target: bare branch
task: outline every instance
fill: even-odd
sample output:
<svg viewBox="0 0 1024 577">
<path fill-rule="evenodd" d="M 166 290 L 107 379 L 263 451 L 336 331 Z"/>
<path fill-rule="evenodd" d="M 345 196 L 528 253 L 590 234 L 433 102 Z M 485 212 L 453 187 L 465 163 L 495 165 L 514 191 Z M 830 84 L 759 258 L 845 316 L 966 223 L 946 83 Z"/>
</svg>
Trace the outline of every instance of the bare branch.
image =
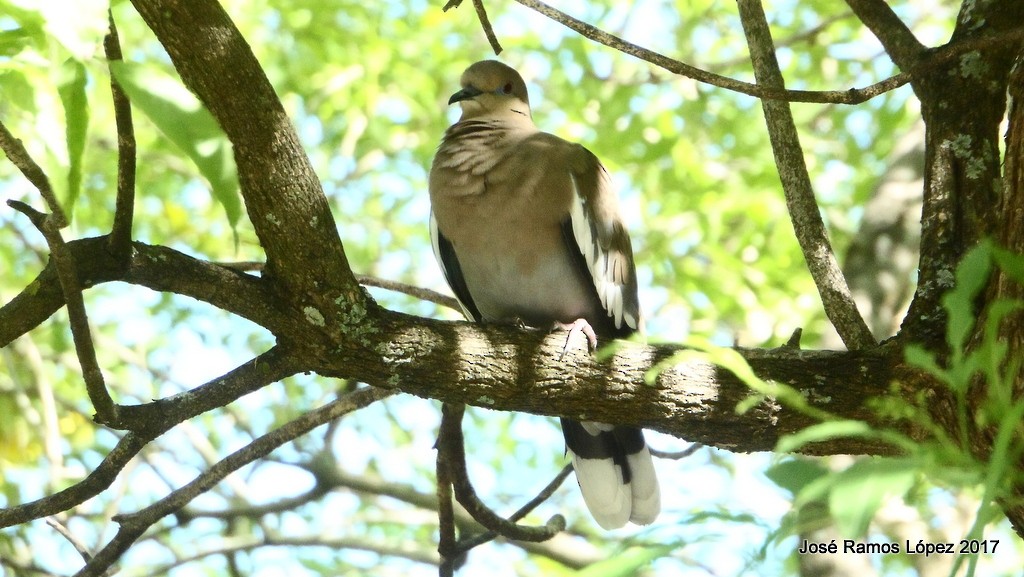
<svg viewBox="0 0 1024 577">
<path fill-rule="evenodd" d="M 45 518 L 45 522 L 59 534 L 67 540 L 83 559 L 86 563 L 90 560 L 92 556 L 87 546 L 79 539 L 62 523 L 54 516 L 49 516 Z"/>
<path fill-rule="evenodd" d="M 482 0 L 473 0 L 474 7 L 479 20 L 491 47 L 498 56 L 503 50 L 495 34 L 488 17 Z"/>
<path fill-rule="evenodd" d="M 95 469 L 83 480 L 57 493 L 32 502 L 0 510 L 0 528 L 59 513 L 78 505 L 109 487 L 131 459 L 147 444 L 180 422 L 233 401 L 245 394 L 298 372 L 294 355 L 279 347 L 275 347 L 225 374 L 197 388 L 146 405 L 122 406 L 121 416 L 137 428 L 125 435 Z"/>
<path fill-rule="evenodd" d="M 494 32 L 482 0 L 473 0 L 473 4 L 479 21 L 491 47 L 495 54 L 499 55 L 503 50 Z M 447 12 L 450 8 L 461 6 L 462 0 L 450 0 L 443 6 L 442 11 Z"/>
<path fill-rule="evenodd" d="M 458 502 L 464 506 L 477 521 L 490 530 L 506 538 L 524 541 L 546 541 L 565 528 L 565 519 L 560 515 L 555 515 L 543 526 L 534 527 L 519 525 L 513 521 L 502 518 L 485 505 L 477 496 L 469 480 L 465 459 L 464 440 L 461 428 L 461 423 L 465 407 L 461 404 L 445 403 L 442 407 L 442 419 L 437 444 L 439 468 L 444 467 L 451 482 Z"/>
<path fill-rule="evenodd" d="M 772 450 L 779 438 L 820 422 L 819 417 L 768 401 L 741 415 L 735 407 L 754 392 L 731 372 L 716 365 L 709 357 L 685 353 L 678 345 L 643 345 L 619 341 L 611 352 L 595 360 L 580 346 L 559 359 L 565 335 L 507 326 L 418 319 L 391 312 L 381 325 L 386 338 L 378 352 L 387 362 L 343 354 L 323 359 L 317 371 L 326 376 L 358 378 L 364 382 L 446 402 L 471 404 L 487 408 L 561 417 L 572 417 L 657 430 L 683 439 L 740 452 Z M 758 377 L 799 389 L 815 412 L 892 427 L 893 423 L 880 418 L 867 399 L 886 395 L 896 372 L 905 366 L 899 342 L 892 342 L 862 352 L 735 348 Z M 892 454 L 897 449 L 880 439 L 843 438 L 802 449 L 813 454 L 857 453 Z"/>
<path fill-rule="evenodd" d="M 325 327 L 322 339 L 309 339 L 310 323 L 280 301 L 263 279 L 207 263 L 167 248 L 133 243 L 135 255 L 130 270 L 121 272 L 106 250 L 106 237 L 71 241 L 85 287 L 115 280 L 189 296 L 255 322 L 301 346 L 290 351 L 289 367 L 274 366 L 272 370 L 314 370 L 324 375 L 356 380 L 444 401 L 465 402 L 496 409 L 560 416 L 558 410 L 586 412 L 605 422 L 640 425 L 694 441 L 746 451 L 770 450 L 780 436 L 816 422 L 803 415 L 774 406 L 737 416 L 733 407 L 751 392 L 738 378 L 708 362 L 674 362 L 648 386 L 645 372 L 668 361 L 681 347 L 623 344 L 612 357 L 599 361 L 581 353 L 567 353 L 564 363 L 556 363 L 565 337 L 517 328 L 431 320 L 388 311 L 382 312 L 380 342 L 372 351 L 361 347 L 337 327 Z M 863 405 L 868 397 L 884 394 L 903 355 L 894 347 L 863 354 L 788 349 L 758 350 L 738 349 L 759 376 L 794 386 L 810 395 L 820 409 L 845 417 L 872 421 L 877 417 Z M 51 264 L 28 288 L 0 309 L 0 346 L 48 318 L 64 301 Z M 122 424 L 134 427 L 186 410 L 190 392 L 142 407 L 122 407 Z M 241 384 L 214 386 L 212 407 L 222 406 L 260 386 Z M 861 452 L 888 452 L 881 444 L 839 440 L 816 451 Z M 613 399 L 606 398 L 609 386 L 624 392 Z M 208 404 L 194 408 L 209 410 Z"/>
<path fill-rule="evenodd" d="M 58 229 L 67 226 L 68 222 L 65 214 L 51 186 L 48 178 L 42 169 L 30 156 L 20 140 L 14 137 L 2 122 L 0 122 L 0 147 L 8 158 L 40 193 L 53 216 L 54 224 Z"/>
<path fill-rule="evenodd" d="M 358 287 L 347 261 L 327 200 L 294 128 L 262 68 L 236 26 L 216 0 L 133 0 L 134 6 L 163 45 L 186 86 L 195 93 L 220 124 L 232 144 L 247 212 L 269 262 L 266 278 L 283 285 L 282 294 L 305 300 L 297 308 L 312 307 L 329 323 L 347 323 L 351 308 L 369 309 L 374 305 Z M 245 98 L 237 97 L 244 90 Z"/>
<path fill-rule="evenodd" d="M 462 309 L 457 300 L 453 297 L 428 289 L 414 286 L 387 279 L 365 275 L 357 275 L 357 279 L 360 284 L 365 286 L 374 287 L 401 293 L 422 300 L 452 309 L 462 314 Z"/>
<path fill-rule="evenodd" d="M 698 450 L 704 447 L 704 445 L 697 443 L 693 443 L 685 449 L 679 451 L 667 452 L 654 449 L 650 449 L 652 456 L 663 459 L 676 460 L 686 458 L 692 455 Z"/>
<path fill-rule="evenodd" d="M 783 101 L 761 100 L 775 159 L 795 232 L 809 269 L 819 292 L 827 315 L 848 348 L 852 350 L 867 348 L 877 344 L 858 310 L 829 241 L 811 185 L 795 125 L 788 103 Z M 758 83 L 782 90 L 784 83 L 776 58 L 769 28 L 760 0 L 738 0 L 738 6 Z"/>
<path fill-rule="evenodd" d="M 118 146 L 118 164 L 117 191 L 114 220 L 109 239 L 110 250 L 120 262 L 127 266 L 131 253 L 132 225 L 133 221 L 136 177 L 136 146 L 130 102 L 115 77 L 111 74 L 111 92 L 113 103 Z M 122 60 L 121 48 L 112 12 L 108 10 L 109 31 L 103 42 L 108 64 Z"/>
<path fill-rule="evenodd" d="M 329 485 L 318 482 L 313 488 L 296 496 L 283 498 L 272 502 L 258 505 L 251 505 L 234 506 L 228 509 L 218 510 L 201 510 L 183 509 L 177 512 L 177 516 L 180 521 L 186 521 L 197 518 L 230 519 L 244 517 L 255 519 L 267 515 L 291 511 L 322 497 L 333 488 Z"/>
<path fill-rule="evenodd" d="M 462 314 L 463 310 L 455 298 L 430 289 L 423 288 L 392 280 L 368 275 L 357 274 L 356 278 L 361 286 L 379 288 L 408 295 L 415 298 L 449 308 Z M 260 271 L 265 270 L 265 263 L 260 261 L 237 261 L 233 262 L 213 262 L 218 266 L 241 272 Z"/>
<path fill-rule="evenodd" d="M 573 472 L 572 464 L 567 464 L 555 476 L 537 495 L 509 517 L 508 521 L 515 522 L 521 519 L 540 505 L 548 500 L 563 483 L 568 476 Z M 493 531 L 488 531 L 459 541 L 457 551 L 462 552 L 467 552 L 471 549 L 497 538 L 499 534 Z"/>
<path fill-rule="evenodd" d="M 456 530 L 454 510 L 452 471 L 447 462 L 448 456 L 442 446 L 441 438 L 444 433 L 442 429 L 435 444 L 436 454 L 436 490 L 439 531 L 438 550 L 441 561 L 439 565 L 439 577 L 453 577 L 460 556 L 455 552 L 456 542 Z"/>
<path fill-rule="evenodd" d="M 881 43 L 894 63 L 902 70 L 910 70 L 919 62 L 926 52 L 926 47 L 920 43 L 910 30 L 900 19 L 884 0 L 845 0 L 862 22 L 871 30 Z"/>
<path fill-rule="evenodd" d="M 74 257 L 61 235 L 57 220 L 36 212 L 27 205 L 18 201 L 10 200 L 7 204 L 22 213 L 26 214 L 43 235 L 48 245 L 67 309 L 77 356 L 81 365 L 83 377 L 90 400 L 96 412 L 95 419 L 101 423 L 115 422 L 118 418 L 118 411 L 107 389 L 96 355 Z"/>
<path fill-rule="evenodd" d="M 80 281 L 85 288 L 112 281 L 122 281 L 146 287 L 156 291 L 169 292 L 188 296 L 241 316 L 274 332 L 282 332 L 290 321 L 275 306 L 272 290 L 262 278 L 235 272 L 189 256 L 169 248 L 133 242 L 133 257 L 128 271 L 110 256 L 106 237 L 72 240 L 66 245 L 72 253 Z M 18 295 L 0 308 L 0 346 L 4 346 L 14 339 L 42 323 L 65 303 L 55 264 L 52 259 L 43 271 Z"/>
<path fill-rule="evenodd" d="M 336 418 L 359 409 L 391 395 L 392 391 L 374 388 L 363 388 L 302 415 L 279 428 L 258 438 L 209 468 L 192 481 L 151 505 L 134 513 L 116 516 L 114 520 L 121 524 L 116 536 L 94 556 L 76 576 L 80 577 L 93 576 L 98 577 L 109 567 L 151 526 L 164 517 L 180 509 L 194 498 L 207 491 L 233 472 L 247 464 L 265 456 L 275 449 Z"/>
<path fill-rule="evenodd" d="M 131 458 L 156 436 L 130 432 L 124 436 L 96 468 L 83 480 L 55 494 L 21 505 L 0 509 L 0 528 L 12 526 L 36 519 L 57 514 L 70 509 L 97 495 L 109 487 Z"/>
<path fill-rule="evenodd" d="M 313 472 L 319 483 L 334 487 L 342 487 L 367 495 L 377 495 L 400 501 L 430 511 L 437 511 L 440 506 L 437 493 L 425 493 L 408 484 L 391 482 L 373 475 L 354 475 L 334 467 L 325 479 L 323 474 Z M 577 542 L 570 542 L 568 536 L 563 533 L 546 542 L 535 542 L 517 541 L 512 544 L 531 553 L 546 557 L 570 568 L 579 569 L 602 559 L 600 552 L 593 547 L 585 547 Z M 489 533 L 482 532 L 483 527 L 462 507 L 457 502 L 453 507 L 453 518 L 456 528 L 464 535 L 473 534 L 480 537 Z M 534 503 L 535 498 L 509 518 L 517 520 L 527 513 L 526 509 Z M 554 485 L 562 475 L 561 472 L 548 486 Z M 461 542 L 458 549 L 463 549 Z M 540 493 L 545 495 L 546 489 Z"/>
<path fill-rule="evenodd" d="M 751 84 L 704 70 L 634 44 L 566 14 L 539 0 L 515 0 L 519 3 L 538 12 L 596 42 L 655 65 L 672 73 L 717 87 L 764 99 L 798 102 L 853 105 L 859 104 L 909 83 L 915 78 L 947 63 L 967 51 L 992 49 L 1024 38 L 1024 27 L 1012 31 L 997 33 L 985 38 L 972 39 L 968 44 L 959 43 L 941 48 L 912 68 L 863 88 L 819 91 L 779 89 L 759 84 Z"/>
</svg>

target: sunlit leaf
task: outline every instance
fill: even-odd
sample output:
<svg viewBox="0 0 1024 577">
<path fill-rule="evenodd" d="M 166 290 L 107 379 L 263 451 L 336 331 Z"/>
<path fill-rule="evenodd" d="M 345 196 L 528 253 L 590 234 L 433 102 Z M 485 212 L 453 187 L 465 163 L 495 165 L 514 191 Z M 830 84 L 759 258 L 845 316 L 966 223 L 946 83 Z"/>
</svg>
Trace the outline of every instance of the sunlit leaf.
<svg viewBox="0 0 1024 577">
<path fill-rule="evenodd" d="M 230 225 L 236 227 L 241 215 L 241 202 L 238 190 L 238 179 L 230 144 L 213 117 L 192 94 L 170 78 L 160 74 L 155 68 L 124 62 L 116 62 L 111 65 L 112 72 L 129 97 L 133 105 L 143 112 L 160 130 L 171 141 L 189 157 L 210 185 L 214 196 L 224 209 Z"/>
<path fill-rule="evenodd" d="M 799 458 L 795 459 L 788 459 L 772 466 L 764 474 L 780 487 L 788 491 L 795 496 L 806 486 L 810 483 L 830 473 L 828 469 L 811 459 Z"/>
<path fill-rule="evenodd" d="M 955 276 L 956 282 L 954 288 L 943 296 L 942 303 L 948 314 L 947 342 L 953 350 L 962 350 L 976 319 L 974 300 L 987 282 L 992 263 L 992 245 L 988 242 L 982 242 L 973 248 L 963 257 L 956 270 Z"/>
<path fill-rule="evenodd" d="M 866 533 L 868 525 L 884 502 L 889 498 L 902 496 L 912 487 L 918 473 L 918 467 L 910 461 L 875 458 L 858 461 L 844 471 L 837 474 L 829 496 L 829 508 L 842 534 L 851 537 L 861 537 Z"/>
<path fill-rule="evenodd" d="M 85 149 L 89 116 L 86 88 L 87 77 L 85 67 L 80 61 L 69 59 L 64 62 L 58 73 L 57 86 L 65 114 L 67 151 L 69 160 L 66 197 L 63 202 L 69 217 L 73 214 L 73 209 L 81 190 L 82 180 L 82 161 Z"/>
</svg>

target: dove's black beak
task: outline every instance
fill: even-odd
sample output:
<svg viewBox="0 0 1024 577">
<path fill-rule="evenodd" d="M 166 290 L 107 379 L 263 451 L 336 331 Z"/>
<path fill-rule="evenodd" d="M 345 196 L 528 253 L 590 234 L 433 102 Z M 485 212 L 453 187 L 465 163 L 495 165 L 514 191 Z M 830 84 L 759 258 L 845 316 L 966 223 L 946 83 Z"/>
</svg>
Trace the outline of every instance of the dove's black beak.
<svg viewBox="0 0 1024 577">
<path fill-rule="evenodd" d="M 455 103 L 473 98 L 483 93 L 484 92 L 471 85 L 451 95 L 448 104 L 450 105 Z"/>
</svg>

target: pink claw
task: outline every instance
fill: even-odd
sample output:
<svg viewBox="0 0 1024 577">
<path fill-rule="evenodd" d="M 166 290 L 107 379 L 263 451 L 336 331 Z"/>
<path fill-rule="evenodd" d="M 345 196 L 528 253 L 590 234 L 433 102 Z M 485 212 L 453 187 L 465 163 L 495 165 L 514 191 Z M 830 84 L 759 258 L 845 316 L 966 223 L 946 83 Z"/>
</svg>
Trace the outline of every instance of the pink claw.
<svg viewBox="0 0 1024 577">
<path fill-rule="evenodd" d="M 585 319 L 581 318 L 569 323 L 555 322 L 555 328 L 569 331 L 568 332 L 560 357 L 560 359 L 564 356 L 568 349 L 570 341 L 575 333 L 582 333 L 587 339 L 591 351 L 596 350 L 597 346 L 597 337 L 595 332 L 589 323 Z"/>
</svg>

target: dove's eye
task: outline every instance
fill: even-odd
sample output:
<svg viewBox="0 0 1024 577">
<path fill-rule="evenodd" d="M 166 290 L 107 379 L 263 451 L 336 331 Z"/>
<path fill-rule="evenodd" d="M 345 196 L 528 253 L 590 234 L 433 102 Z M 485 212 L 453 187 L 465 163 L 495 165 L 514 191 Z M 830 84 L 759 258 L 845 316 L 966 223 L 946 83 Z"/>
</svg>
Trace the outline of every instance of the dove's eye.
<svg viewBox="0 0 1024 577">
<path fill-rule="evenodd" d="M 502 93 L 507 94 L 511 93 L 512 89 L 512 84 L 510 83 L 506 83 L 502 89 Z"/>
</svg>

